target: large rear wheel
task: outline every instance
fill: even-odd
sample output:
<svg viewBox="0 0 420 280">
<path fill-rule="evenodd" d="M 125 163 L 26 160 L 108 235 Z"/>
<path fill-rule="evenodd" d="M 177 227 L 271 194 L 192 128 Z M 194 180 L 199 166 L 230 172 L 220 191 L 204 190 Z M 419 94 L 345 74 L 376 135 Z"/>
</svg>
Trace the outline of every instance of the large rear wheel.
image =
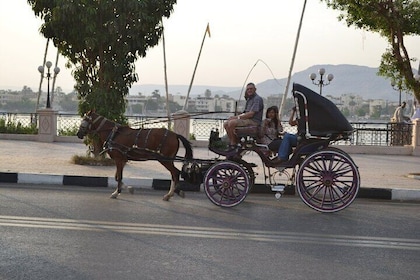
<svg viewBox="0 0 420 280">
<path fill-rule="evenodd" d="M 238 163 L 231 161 L 224 161 L 212 165 L 206 172 L 203 183 L 205 192 L 210 201 L 216 205 L 224 207 L 232 207 L 237 205 L 243 201 L 246 197 L 250 187 L 250 180 L 248 171 Z"/>
<path fill-rule="evenodd" d="M 356 197 L 360 187 L 360 175 L 357 167 L 347 153 L 335 148 L 331 149 L 327 149 L 316 152 L 305 158 L 298 170 L 296 178 L 296 184 L 299 195 L 305 204 L 314 209 L 321 212 L 337 212 L 347 207 L 353 202 Z"/>
</svg>

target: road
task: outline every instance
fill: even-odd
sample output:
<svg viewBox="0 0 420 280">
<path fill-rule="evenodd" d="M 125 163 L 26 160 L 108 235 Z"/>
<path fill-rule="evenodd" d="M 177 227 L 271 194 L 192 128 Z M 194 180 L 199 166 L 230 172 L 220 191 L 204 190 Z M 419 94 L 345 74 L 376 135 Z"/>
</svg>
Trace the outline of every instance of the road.
<svg viewBox="0 0 420 280">
<path fill-rule="evenodd" d="M 185 199 L 175 197 L 169 202 L 162 201 L 163 192 L 141 190 L 132 195 L 124 193 L 117 199 L 109 199 L 110 189 L 51 186 L 10 185 L 2 184 L 0 190 L 0 279 L 266 279 L 418 279 L 420 258 L 420 204 L 358 199 L 348 208 L 336 214 L 321 214 L 305 206 L 298 197 L 285 196 L 278 202 L 272 195 L 250 194 L 243 203 L 231 209 L 220 208 L 212 204 L 202 192 L 189 192 Z"/>
</svg>

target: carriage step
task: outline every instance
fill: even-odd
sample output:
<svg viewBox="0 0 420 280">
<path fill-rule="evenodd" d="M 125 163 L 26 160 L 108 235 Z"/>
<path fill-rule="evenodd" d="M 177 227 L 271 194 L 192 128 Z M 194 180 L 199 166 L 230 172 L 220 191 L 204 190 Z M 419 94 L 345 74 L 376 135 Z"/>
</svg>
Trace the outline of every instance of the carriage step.
<svg viewBox="0 0 420 280">
<path fill-rule="evenodd" d="M 271 189 L 273 192 L 283 192 L 285 188 L 285 185 L 274 185 L 276 186 L 272 186 Z"/>
</svg>

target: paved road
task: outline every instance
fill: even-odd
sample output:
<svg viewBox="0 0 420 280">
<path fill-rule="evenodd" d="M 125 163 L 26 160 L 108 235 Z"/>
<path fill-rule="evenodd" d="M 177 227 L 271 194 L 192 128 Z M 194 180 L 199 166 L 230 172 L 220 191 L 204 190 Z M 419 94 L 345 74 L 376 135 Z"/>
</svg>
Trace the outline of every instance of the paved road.
<svg viewBox="0 0 420 280">
<path fill-rule="evenodd" d="M 346 210 L 333 214 L 317 213 L 306 206 L 296 197 L 286 197 L 279 201 L 265 195 L 252 194 L 241 205 L 228 209 L 219 208 L 208 201 L 203 193 L 190 193 L 186 199 L 175 198 L 169 202 L 162 201 L 160 191 L 142 190 L 133 195 L 116 200 L 108 198 L 108 192 L 104 189 L 51 186 L 28 186 L 2 185 L 0 196 L 0 279 L 198 279 L 406 279 L 419 279 L 420 241 L 417 231 L 420 227 L 419 204 L 358 199 Z"/>
<path fill-rule="evenodd" d="M 23 183 L 35 182 L 45 183 L 49 180 L 56 183 L 61 175 L 94 176 L 108 177 L 110 182 L 115 185 L 113 178 L 115 171 L 115 167 L 84 166 L 76 165 L 71 162 L 71 158 L 75 155 L 86 155 L 86 146 L 82 143 L 64 143 L 60 142 L 48 143 L 43 143 L 31 141 L 0 140 L 0 180 L 2 173 L 13 172 L 21 174 L 38 175 L 36 176 L 24 176 Z M 399 200 L 420 200 L 420 158 L 411 156 L 368 155 L 362 154 L 352 154 L 351 156 L 358 166 L 361 177 L 361 187 L 365 189 L 382 189 L 392 191 L 392 199 Z M 145 162 L 129 162 L 124 170 L 125 182 L 136 187 L 151 187 L 145 181 L 156 179 L 169 179 L 169 174 L 158 162 L 152 161 Z M 243 158 L 249 162 L 254 162 L 259 166 L 254 170 L 257 174 L 256 183 L 262 183 L 264 179 L 261 160 L 256 154 L 250 154 Z M 194 158 L 203 159 L 213 159 L 218 156 L 206 148 L 194 148 Z M 39 175 L 56 175 L 52 179 L 43 177 L 39 180 Z M 180 148 L 179 155 L 183 155 L 184 151 Z M 179 168 L 182 163 L 177 163 Z"/>
</svg>

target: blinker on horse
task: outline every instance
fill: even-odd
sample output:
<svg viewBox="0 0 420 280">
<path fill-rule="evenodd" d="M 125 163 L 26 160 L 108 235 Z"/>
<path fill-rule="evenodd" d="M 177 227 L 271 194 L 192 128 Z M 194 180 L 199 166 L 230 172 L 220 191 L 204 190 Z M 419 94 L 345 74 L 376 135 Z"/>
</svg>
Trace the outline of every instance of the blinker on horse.
<svg viewBox="0 0 420 280">
<path fill-rule="evenodd" d="M 118 184 L 116 190 L 111 194 L 111 198 L 117 198 L 125 184 L 122 182 L 123 176 L 123 169 L 128 160 L 138 161 L 155 160 L 159 161 L 171 174 L 171 185 L 168 193 L 164 195 L 163 200 L 167 201 L 176 193 L 183 197 L 184 195 L 182 191 L 176 188 L 179 181 L 180 171 L 175 167 L 174 163 L 179 147 L 179 139 L 185 148 L 185 159 L 193 159 L 193 154 L 191 144 L 186 138 L 167 129 L 163 128 L 139 129 L 134 129 L 127 126 L 123 126 L 108 119 L 90 110 L 84 117 L 77 133 L 78 138 L 83 139 L 83 137 L 89 134 L 96 134 L 98 135 L 104 150 L 115 161 L 116 167 L 115 179 Z M 132 187 L 128 189 L 133 193 Z"/>
</svg>

